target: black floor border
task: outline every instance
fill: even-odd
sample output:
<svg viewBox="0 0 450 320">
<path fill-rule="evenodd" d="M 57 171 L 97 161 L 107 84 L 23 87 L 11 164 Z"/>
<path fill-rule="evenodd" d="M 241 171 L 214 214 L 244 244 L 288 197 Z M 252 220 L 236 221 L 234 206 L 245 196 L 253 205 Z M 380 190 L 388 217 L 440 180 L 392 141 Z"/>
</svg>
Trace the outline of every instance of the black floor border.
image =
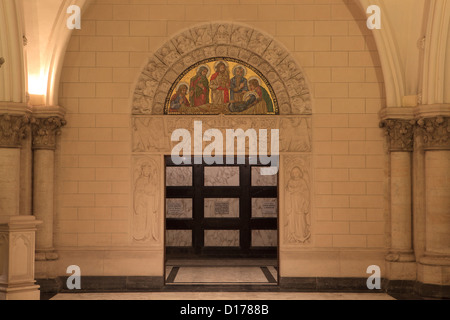
<svg viewBox="0 0 450 320">
<path fill-rule="evenodd" d="M 171 271 L 166 281 L 166 284 L 172 284 L 174 283 L 180 269 L 180 267 L 173 266 Z"/>
<path fill-rule="evenodd" d="M 277 282 L 275 278 L 273 276 L 269 270 L 267 266 L 262 266 L 261 269 L 267 279 L 270 284 L 277 284 Z"/>
<path fill-rule="evenodd" d="M 450 286 L 444 286 L 425 284 L 413 281 L 402 282 L 383 279 L 381 290 L 368 290 L 365 285 L 367 278 L 281 278 L 279 285 L 176 285 L 165 285 L 164 277 L 101 277 L 82 277 L 82 290 L 67 290 L 66 285 L 67 277 L 60 277 L 53 279 L 38 279 L 36 284 L 40 285 L 41 300 L 47 300 L 59 293 L 120 293 L 171 292 L 215 292 L 219 291 L 228 292 L 316 292 L 353 293 L 385 293 L 397 299 L 403 300 L 440 299 L 450 299 Z"/>
</svg>

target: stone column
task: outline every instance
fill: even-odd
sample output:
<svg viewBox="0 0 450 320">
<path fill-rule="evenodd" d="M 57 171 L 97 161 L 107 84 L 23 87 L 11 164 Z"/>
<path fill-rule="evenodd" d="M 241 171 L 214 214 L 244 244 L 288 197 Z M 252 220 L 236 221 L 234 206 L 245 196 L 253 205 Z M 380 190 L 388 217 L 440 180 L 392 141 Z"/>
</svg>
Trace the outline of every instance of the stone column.
<svg viewBox="0 0 450 320">
<path fill-rule="evenodd" d="M 0 216 L 0 300 L 40 300 L 40 295 L 39 286 L 35 284 L 35 237 L 36 225 L 40 223 L 32 216 Z"/>
<path fill-rule="evenodd" d="M 0 114 L 0 216 L 11 216 L 20 215 L 19 205 L 20 206 L 20 155 L 21 141 L 25 138 L 28 128 L 29 118 L 25 115 L 20 115 Z"/>
<path fill-rule="evenodd" d="M 390 211 L 391 243 L 390 250 L 386 258 L 387 272 L 389 280 L 416 280 L 416 265 L 412 242 L 412 154 L 414 143 L 414 129 L 415 121 L 402 119 L 390 119 L 382 122 L 382 127 L 384 127 L 388 140 L 390 156 Z"/>
<path fill-rule="evenodd" d="M 52 116 L 43 118 L 34 118 L 31 120 L 32 126 L 32 146 L 34 151 L 33 170 L 33 210 L 35 217 L 44 223 L 39 227 L 36 237 L 36 260 L 41 261 L 52 260 L 56 260 L 58 257 L 53 246 L 54 197 L 54 175 L 55 169 L 54 154 L 56 147 L 56 137 L 60 132 L 60 128 L 65 125 L 65 121 L 59 116 Z"/>
<path fill-rule="evenodd" d="M 418 281 L 429 286 L 421 286 L 426 291 L 421 294 L 445 297 L 450 298 L 450 118 L 439 116 L 438 117 L 419 119 L 417 132 L 422 138 L 423 146 L 425 153 L 425 196 L 426 202 L 425 207 L 426 211 L 425 244 L 425 252 L 419 263 Z M 434 288 L 438 288 L 439 292 L 434 292 Z"/>
</svg>

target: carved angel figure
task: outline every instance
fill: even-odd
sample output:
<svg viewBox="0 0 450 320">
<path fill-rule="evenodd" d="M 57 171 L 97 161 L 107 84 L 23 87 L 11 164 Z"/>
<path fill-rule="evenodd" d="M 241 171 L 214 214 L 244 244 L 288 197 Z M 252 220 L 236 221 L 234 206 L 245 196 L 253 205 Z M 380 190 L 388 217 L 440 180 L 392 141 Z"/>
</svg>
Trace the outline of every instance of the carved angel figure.
<svg viewBox="0 0 450 320">
<path fill-rule="evenodd" d="M 158 216 L 159 200 L 157 187 L 154 182 L 154 176 L 156 175 L 156 171 L 150 162 L 144 162 L 140 167 L 140 174 L 135 182 L 134 197 L 133 231 L 133 237 L 135 241 L 142 241 L 151 240 L 158 241 L 159 237 L 158 232 L 158 223 L 159 221 Z"/>
<path fill-rule="evenodd" d="M 288 243 L 304 243 L 308 241 L 311 235 L 310 230 L 309 214 L 310 210 L 310 193 L 308 185 L 303 176 L 302 170 L 298 167 L 294 167 L 290 173 L 290 178 L 286 186 L 286 212 L 287 216 L 286 227 L 286 235 Z"/>
</svg>

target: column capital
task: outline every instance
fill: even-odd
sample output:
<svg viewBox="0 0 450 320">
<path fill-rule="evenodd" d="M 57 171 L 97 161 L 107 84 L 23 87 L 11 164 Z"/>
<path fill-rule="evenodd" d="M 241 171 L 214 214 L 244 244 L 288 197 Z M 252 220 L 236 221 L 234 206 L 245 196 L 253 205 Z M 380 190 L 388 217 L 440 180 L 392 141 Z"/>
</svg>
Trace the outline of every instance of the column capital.
<svg viewBox="0 0 450 320">
<path fill-rule="evenodd" d="M 27 115 L 0 114 L 0 148 L 20 148 L 23 140 L 27 137 L 29 130 L 30 117 Z"/>
<path fill-rule="evenodd" d="M 380 126 L 385 130 L 385 134 L 388 140 L 389 148 L 390 152 L 395 151 L 412 152 L 414 148 L 414 129 L 416 121 L 412 119 L 388 119 L 381 121 Z"/>
<path fill-rule="evenodd" d="M 54 150 L 56 147 L 56 136 L 61 133 L 61 128 L 66 125 L 66 120 L 62 116 L 58 115 L 56 116 L 47 116 L 43 117 L 35 116 L 31 119 L 32 139 L 32 145 L 33 149 L 41 149 Z"/>
<path fill-rule="evenodd" d="M 426 150 L 450 150 L 450 117 L 438 116 L 430 118 L 420 118 L 417 122 L 416 134 L 422 137 L 423 143 L 423 148 Z"/>
</svg>

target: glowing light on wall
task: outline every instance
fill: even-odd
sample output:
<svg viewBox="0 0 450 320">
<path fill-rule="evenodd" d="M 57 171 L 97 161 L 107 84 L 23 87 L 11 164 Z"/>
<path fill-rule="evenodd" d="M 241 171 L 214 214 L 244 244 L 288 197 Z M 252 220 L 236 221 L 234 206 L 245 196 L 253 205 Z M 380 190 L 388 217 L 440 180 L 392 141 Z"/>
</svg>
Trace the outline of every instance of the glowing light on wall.
<svg viewBox="0 0 450 320">
<path fill-rule="evenodd" d="M 34 95 L 41 95 L 45 96 L 47 92 L 47 78 L 42 74 L 38 75 L 32 74 L 31 73 L 28 77 L 28 90 L 29 94 Z"/>
</svg>

